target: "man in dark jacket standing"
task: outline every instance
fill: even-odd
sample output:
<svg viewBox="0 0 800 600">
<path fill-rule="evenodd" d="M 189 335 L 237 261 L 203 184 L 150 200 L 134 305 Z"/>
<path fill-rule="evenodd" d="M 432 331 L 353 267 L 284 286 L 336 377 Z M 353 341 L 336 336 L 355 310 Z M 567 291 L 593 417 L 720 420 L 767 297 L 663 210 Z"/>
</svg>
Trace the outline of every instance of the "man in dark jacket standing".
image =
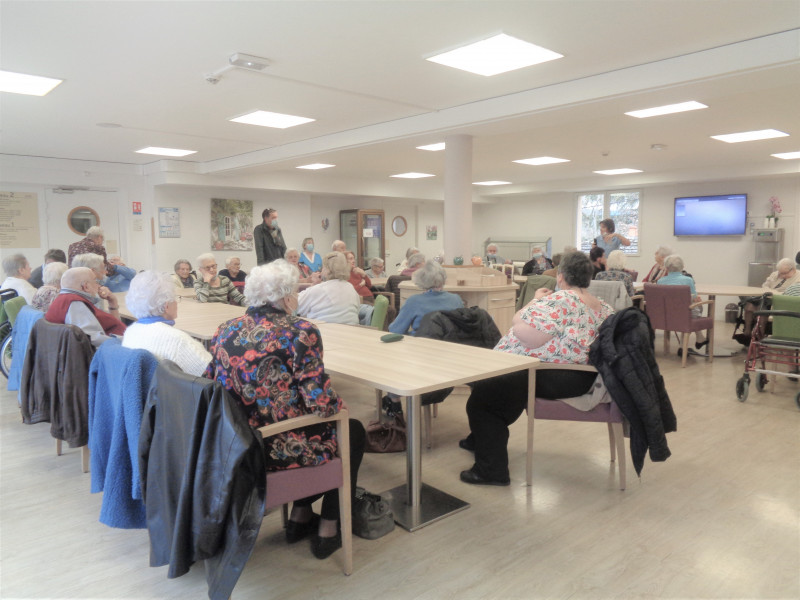
<svg viewBox="0 0 800 600">
<path fill-rule="evenodd" d="M 254 240 L 257 257 L 257 263 L 259 266 L 283 257 L 286 250 L 286 245 L 283 238 L 282 233 L 278 225 L 278 210 L 269 208 L 262 212 L 263 223 L 255 227 L 254 232 Z"/>
</svg>

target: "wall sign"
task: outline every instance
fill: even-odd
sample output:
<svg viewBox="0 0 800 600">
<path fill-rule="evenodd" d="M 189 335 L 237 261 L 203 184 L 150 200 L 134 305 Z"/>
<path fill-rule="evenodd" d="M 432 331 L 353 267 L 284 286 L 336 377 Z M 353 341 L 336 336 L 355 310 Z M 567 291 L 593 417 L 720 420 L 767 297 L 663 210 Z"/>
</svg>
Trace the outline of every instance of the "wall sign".
<svg viewBox="0 0 800 600">
<path fill-rule="evenodd" d="M 6 192 L 0 191 L 0 248 L 40 248 L 40 240 L 38 206 L 38 194 L 29 192 Z"/>
</svg>

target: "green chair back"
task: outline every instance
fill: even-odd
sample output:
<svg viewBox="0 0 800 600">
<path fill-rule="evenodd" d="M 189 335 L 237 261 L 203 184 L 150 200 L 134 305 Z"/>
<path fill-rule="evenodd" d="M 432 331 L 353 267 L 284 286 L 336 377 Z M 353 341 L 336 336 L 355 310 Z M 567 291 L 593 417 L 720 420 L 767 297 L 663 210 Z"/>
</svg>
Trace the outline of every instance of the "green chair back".
<svg viewBox="0 0 800 600">
<path fill-rule="evenodd" d="M 384 330 L 385 323 L 389 304 L 388 298 L 384 295 L 376 295 L 374 303 L 374 307 L 370 325 L 380 330 Z"/>
<path fill-rule="evenodd" d="M 26 305 L 27 303 L 24 297 L 18 296 L 4 303 L 5 312 L 10 323 L 13 328 L 17 317 L 22 307 Z"/>
<path fill-rule="evenodd" d="M 774 316 L 772 323 L 772 337 L 787 340 L 796 341 L 800 341 L 800 318 Z M 775 294 L 772 300 L 772 310 L 779 310 L 790 311 L 800 313 L 800 297 Z"/>
<path fill-rule="evenodd" d="M 530 275 L 522 286 L 517 302 L 516 307 L 517 311 L 530 302 L 534 297 L 536 290 L 540 288 L 547 288 L 554 291 L 556 284 L 556 278 L 544 275 Z"/>
</svg>

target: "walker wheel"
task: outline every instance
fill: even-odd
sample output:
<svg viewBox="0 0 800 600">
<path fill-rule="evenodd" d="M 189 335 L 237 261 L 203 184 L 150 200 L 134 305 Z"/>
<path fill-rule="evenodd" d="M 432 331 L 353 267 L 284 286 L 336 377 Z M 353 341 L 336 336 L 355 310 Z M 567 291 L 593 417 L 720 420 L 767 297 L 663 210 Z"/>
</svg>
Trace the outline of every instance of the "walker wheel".
<svg viewBox="0 0 800 600">
<path fill-rule="evenodd" d="M 749 390 L 749 377 L 743 376 L 736 382 L 736 393 L 737 399 L 741 402 L 746 402 Z"/>
<path fill-rule="evenodd" d="M 800 392 L 798 392 L 798 393 L 795 397 L 795 401 L 799 409 L 800 409 Z"/>
<path fill-rule="evenodd" d="M 768 383 L 767 375 L 763 373 L 757 373 L 755 380 L 755 385 L 758 392 L 764 392 L 767 381 Z"/>
</svg>

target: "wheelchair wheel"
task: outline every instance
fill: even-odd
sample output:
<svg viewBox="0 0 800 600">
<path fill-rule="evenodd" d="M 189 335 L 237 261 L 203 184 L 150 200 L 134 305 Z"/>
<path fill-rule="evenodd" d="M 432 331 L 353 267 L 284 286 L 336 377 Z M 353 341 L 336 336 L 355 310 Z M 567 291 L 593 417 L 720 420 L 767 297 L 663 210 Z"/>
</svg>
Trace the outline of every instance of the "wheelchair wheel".
<svg viewBox="0 0 800 600">
<path fill-rule="evenodd" d="M 797 405 L 800 410 L 800 393 L 799 391 L 795 398 L 796 405 Z"/>
<path fill-rule="evenodd" d="M 757 373 L 755 380 L 755 387 L 759 393 L 764 392 L 767 381 L 768 383 L 767 375 L 763 373 Z"/>
<path fill-rule="evenodd" d="M 0 346 L 0 370 L 4 376 L 8 379 L 11 367 L 12 353 L 12 336 L 10 335 L 5 338 Z"/>
<path fill-rule="evenodd" d="M 740 402 L 744 402 L 747 400 L 749 389 L 749 378 L 746 374 L 737 381 L 736 386 L 736 394 L 737 398 Z"/>
</svg>

